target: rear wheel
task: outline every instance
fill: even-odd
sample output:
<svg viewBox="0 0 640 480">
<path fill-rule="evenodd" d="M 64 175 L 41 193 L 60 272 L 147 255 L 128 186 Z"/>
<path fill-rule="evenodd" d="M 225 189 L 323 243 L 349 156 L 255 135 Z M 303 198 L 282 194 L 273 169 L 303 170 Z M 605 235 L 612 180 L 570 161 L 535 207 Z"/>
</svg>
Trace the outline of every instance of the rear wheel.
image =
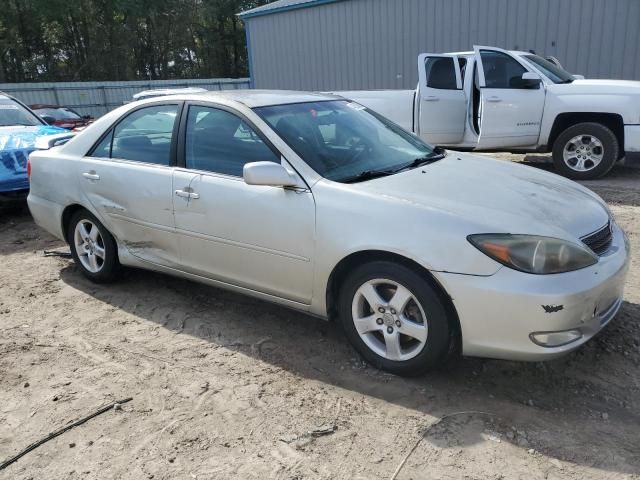
<svg viewBox="0 0 640 480">
<path fill-rule="evenodd" d="M 608 127 L 598 123 L 585 122 L 569 127 L 558 136 L 553 146 L 553 160 L 557 171 L 567 177 L 577 180 L 595 179 L 603 176 L 609 172 L 619 157 L 619 145 L 617 137 Z"/>
<path fill-rule="evenodd" d="M 95 216 L 85 210 L 80 210 L 73 215 L 69 223 L 68 235 L 72 256 L 84 275 L 91 280 L 97 283 L 103 283 L 112 281 L 116 278 L 120 268 L 117 252 L 117 246 L 114 238 Z"/>
<path fill-rule="evenodd" d="M 406 266 L 388 261 L 375 261 L 356 268 L 343 282 L 340 298 L 340 317 L 346 336 L 365 359 L 376 367 L 401 375 L 419 375 L 443 362 L 449 347 L 449 325 L 446 310 L 431 282 Z"/>
</svg>

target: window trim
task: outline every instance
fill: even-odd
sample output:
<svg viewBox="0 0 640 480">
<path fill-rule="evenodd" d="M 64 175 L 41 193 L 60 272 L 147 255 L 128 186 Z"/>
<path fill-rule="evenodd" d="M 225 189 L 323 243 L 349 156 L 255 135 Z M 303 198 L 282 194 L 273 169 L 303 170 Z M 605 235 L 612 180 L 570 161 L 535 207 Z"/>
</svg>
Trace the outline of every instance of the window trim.
<svg viewBox="0 0 640 480">
<path fill-rule="evenodd" d="M 131 162 L 138 164 L 153 165 L 165 167 L 176 167 L 176 144 L 178 136 L 179 128 L 185 105 L 185 101 L 157 101 L 159 102 L 145 103 L 125 112 L 101 135 L 84 156 L 94 158 L 104 158 L 106 157 L 94 156 L 94 153 L 97 148 L 107 136 L 111 135 L 112 137 L 109 149 L 109 160 L 117 160 Z M 169 106 L 171 105 L 177 105 L 176 120 L 173 126 L 170 147 L 169 165 L 163 165 L 155 163 L 144 162 L 137 160 L 118 158 L 112 157 L 113 135 L 118 125 L 122 122 L 130 115 L 138 111 L 146 108 L 162 106 Z"/>
<path fill-rule="evenodd" d="M 232 107 L 225 105 L 203 101 L 187 101 L 183 107 L 177 138 L 176 167 L 189 171 L 197 172 L 217 176 L 225 177 L 229 179 L 238 179 L 243 180 L 243 176 L 239 176 L 206 170 L 201 170 L 190 168 L 186 166 L 186 130 L 189 114 L 191 107 L 202 107 L 221 110 L 236 116 L 246 123 L 274 154 L 279 160 L 281 165 L 284 157 L 282 154 L 255 124 L 246 115 Z"/>
</svg>

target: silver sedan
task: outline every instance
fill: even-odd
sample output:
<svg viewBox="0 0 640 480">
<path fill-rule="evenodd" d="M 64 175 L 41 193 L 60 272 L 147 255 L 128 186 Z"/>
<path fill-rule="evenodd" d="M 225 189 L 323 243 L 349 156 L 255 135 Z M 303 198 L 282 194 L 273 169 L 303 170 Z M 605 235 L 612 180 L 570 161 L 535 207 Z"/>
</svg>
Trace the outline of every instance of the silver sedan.
<svg viewBox="0 0 640 480">
<path fill-rule="evenodd" d="M 31 155 L 29 207 L 38 225 L 68 242 L 80 271 L 94 282 L 114 281 L 123 265 L 146 268 L 241 292 L 339 322 L 355 348 L 372 364 L 398 374 L 413 375 L 439 364 L 456 345 L 465 355 L 524 360 L 549 359 L 578 347 L 600 331 L 615 315 L 621 305 L 629 255 L 628 241 L 599 196 L 567 179 L 532 168 L 432 147 L 358 103 L 327 95 L 273 91 L 238 91 L 201 94 L 183 94 L 128 104 L 104 116 L 64 146 Z"/>
</svg>

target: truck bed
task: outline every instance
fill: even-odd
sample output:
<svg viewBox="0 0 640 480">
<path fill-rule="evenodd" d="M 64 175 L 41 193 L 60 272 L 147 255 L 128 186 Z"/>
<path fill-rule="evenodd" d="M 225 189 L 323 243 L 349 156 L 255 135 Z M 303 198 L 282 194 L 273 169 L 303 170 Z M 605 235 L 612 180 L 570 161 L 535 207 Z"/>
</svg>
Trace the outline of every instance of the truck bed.
<svg viewBox="0 0 640 480">
<path fill-rule="evenodd" d="M 415 90 L 370 90 L 366 91 L 336 91 L 332 93 L 357 102 L 390 119 L 405 129 L 410 132 L 414 132 L 414 108 Z"/>
</svg>

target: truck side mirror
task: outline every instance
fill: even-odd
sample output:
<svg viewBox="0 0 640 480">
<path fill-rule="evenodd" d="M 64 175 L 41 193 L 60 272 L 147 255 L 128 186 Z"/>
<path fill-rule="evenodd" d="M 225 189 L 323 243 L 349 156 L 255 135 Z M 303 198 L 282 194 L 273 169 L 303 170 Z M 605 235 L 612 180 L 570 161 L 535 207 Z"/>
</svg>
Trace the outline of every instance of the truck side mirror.
<svg viewBox="0 0 640 480">
<path fill-rule="evenodd" d="M 537 73 L 531 72 L 524 72 L 520 80 L 520 88 L 532 89 L 537 88 L 542 81 L 541 77 Z"/>
</svg>

